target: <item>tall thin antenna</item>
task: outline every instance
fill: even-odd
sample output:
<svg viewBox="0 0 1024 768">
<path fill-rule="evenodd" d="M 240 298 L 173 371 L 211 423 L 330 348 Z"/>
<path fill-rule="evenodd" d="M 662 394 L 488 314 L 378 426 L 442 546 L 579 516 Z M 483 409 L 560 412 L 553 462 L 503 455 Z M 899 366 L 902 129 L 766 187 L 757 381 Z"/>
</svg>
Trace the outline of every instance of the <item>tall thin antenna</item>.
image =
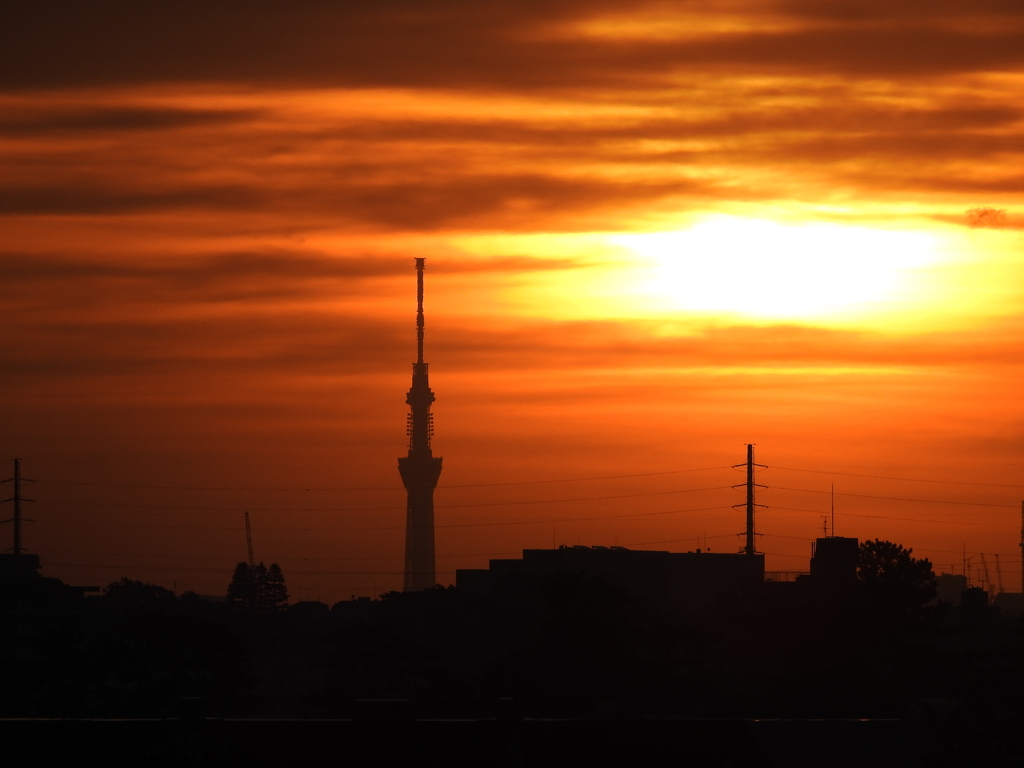
<svg viewBox="0 0 1024 768">
<path fill-rule="evenodd" d="M 0 483 L 13 482 L 13 494 L 11 498 L 0 501 L 0 503 L 13 502 L 13 514 L 12 518 L 0 522 L 4 523 L 13 522 L 13 546 L 11 551 L 16 555 L 22 555 L 22 525 L 23 521 L 21 506 L 22 501 L 33 501 L 29 499 L 24 499 L 21 494 L 21 483 L 24 479 L 27 483 L 32 481 L 21 477 L 20 468 L 20 460 L 16 458 L 12 460 L 14 465 L 13 477 L 2 481 Z"/>
<path fill-rule="evenodd" d="M 417 274 L 417 363 L 423 364 L 424 360 L 424 311 L 423 307 L 424 295 L 424 274 L 425 258 L 415 258 Z"/>
<path fill-rule="evenodd" d="M 834 482 L 831 485 L 831 536 L 835 538 L 835 528 L 834 524 L 835 520 L 835 499 Z"/>
<path fill-rule="evenodd" d="M 248 564 L 250 568 L 254 566 L 254 560 L 249 511 L 244 512 L 246 536 L 248 556 Z"/>
</svg>

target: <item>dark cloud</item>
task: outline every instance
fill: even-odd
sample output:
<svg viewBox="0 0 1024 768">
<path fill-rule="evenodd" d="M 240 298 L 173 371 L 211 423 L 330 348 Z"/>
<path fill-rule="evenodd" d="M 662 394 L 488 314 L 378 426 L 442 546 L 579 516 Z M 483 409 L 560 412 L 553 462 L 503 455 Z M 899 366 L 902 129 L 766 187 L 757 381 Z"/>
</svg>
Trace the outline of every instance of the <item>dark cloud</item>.
<svg viewBox="0 0 1024 768">
<path fill-rule="evenodd" d="M 87 111 L 61 110 L 45 99 L 37 109 L 7 120 L 28 143 L 12 143 L 4 154 L 5 178 L 0 184 L 0 215 L 108 215 L 170 211 L 269 214 L 300 228 L 338 223 L 391 230 L 433 230 L 449 227 L 566 230 L 606 225 L 611 218 L 626 219 L 645 208 L 686 205 L 723 199 L 768 199 L 790 193 L 790 185 L 826 175 L 831 186 L 881 191 L 1012 192 L 1020 188 L 1014 179 L 986 175 L 984 163 L 1024 151 L 1024 139 L 1015 128 L 1024 114 L 1019 106 L 979 98 L 916 107 L 860 102 L 854 93 L 808 93 L 813 103 L 777 107 L 756 98 L 715 107 L 707 117 L 696 117 L 683 102 L 672 115 L 544 120 L 523 116 L 418 119 L 323 117 L 308 122 L 269 110 L 184 110 L 102 106 Z M 757 186 L 733 183 L 727 175 L 702 176 L 702 169 L 786 167 L 794 173 L 761 175 Z M 592 173 L 593 163 L 612 163 L 624 173 Z M 699 92 L 689 97 L 696 107 L 705 100 Z"/>
<path fill-rule="evenodd" d="M 767 107 L 752 99 L 750 103 L 720 109 L 722 114 L 700 120 L 687 114 L 684 108 L 678 116 L 623 119 L 591 122 L 580 120 L 551 123 L 509 118 L 452 120 L 371 120 L 326 125 L 313 134 L 303 133 L 303 140 L 337 140 L 373 144 L 401 141 L 492 144 L 541 151 L 563 150 L 570 157 L 618 152 L 608 148 L 608 142 L 636 140 L 683 140 L 695 138 L 723 138 L 784 132 L 824 132 L 841 136 L 848 133 L 869 138 L 892 135 L 919 138 L 1010 127 L 1024 119 L 1024 108 L 1006 104 L 935 106 L 912 108 L 895 104 L 886 109 L 871 104 L 857 104 L 850 93 L 843 94 L 842 103 L 833 103 L 828 93 L 821 93 L 819 105 L 794 107 Z M 990 140 L 1020 142 L 1020 137 L 987 136 Z M 1022 147 L 1018 143 L 1011 146 L 994 144 L 993 152 Z M 981 139 L 981 134 L 970 133 L 970 138 Z M 641 162 L 646 155 L 632 154 Z"/>
<path fill-rule="evenodd" d="M 351 296 L 380 295 L 379 280 L 409 275 L 412 263 L 409 255 L 337 255 L 307 250 L 277 250 L 199 255 L 150 256 L 144 259 L 128 256 L 98 258 L 74 255 L 0 253 L 0 295 L 9 307 L 45 304 L 59 315 L 61 307 L 78 312 L 86 306 L 101 314 L 136 314 L 140 302 L 152 309 L 162 305 L 231 304 L 249 311 L 265 309 L 281 301 L 310 301 L 326 297 L 338 300 Z M 450 255 L 430 266 L 431 272 L 450 274 L 522 273 L 526 272 L 579 269 L 590 265 L 586 261 L 564 258 L 499 257 L 468 259 Z"/>
<path fill-rule="evenodd" d="M 842 4 L 831 10 L 822 3 L 754 3 L 743 6 L 751 30 L 677 41 L 597 39 L 568 35 L 553 40 L 551 29 L 622 10 L 620 2 L 481 3 L 461 0 L 437 4 L 422 1 L 343 4 L 306 0 L 285 5 L 270 2 L 224 3 L 170 2 L 135 3 L 124 1 L 83 4 L 71 2 L 17 3 L 0 35 L 0 87 L 23 88 L 103 84 L 201 81 L 353 86 L 533 88 L 590 87 L 658 80 L 675 71 L 723 67 L 752 72 L 798 68 L 852 74 L 904 75 L 1015 69 L 1024 63 L 1024 30 L 1014 28 L 1023 11 L 1005 3 L 985 3 L 968 9 L 910 1 L 868 5 Z M 649 4 L 662 12 L 716 13 L 714 3 Z M 762 31 L 756 20 L 781 17 L 791 22 L 780 31 Z M 963 21 L 992 21 L 987 29 Z"/>
<path fill-rule="evenodd" d="M 122 180 L 112 181 L 109 168 L 100 177 L 89 174 L 56 174 L 50 186 L 0 185 L 0 214 L 111 214 L 171 209 L 272 211 L 284 216 L 294 213 L 298 221 L 326 221 L 366 224 L 386 229 L 427 230 L 467 224 L 486 218 L 491 225 L 518 225 L 569 218 L 575 212 L 634 206 L 670 195 L 688 194 L 713 195 L 716 186 L 691 179 L 642 181 L 589 178 L 562 178 L 535 173 L 426 176 L 416 181 L 397 180 L 389 182 L 351 173 L 349 168 L 337 167 L 308 174 L 299 188 L 280 188 L 273 177 L 261 179 L 259 184 L 213 186 L 153 170 L 148 176 L 135 175 L 126 167 Z M 132 177 L 140 184 L 137 190 L 127 186 Z M 386 161 L 378 171 L 387 171 Z"/>
<path fill-rule="evenodd" d="M 0 114 L 0 136 L 15 137 L 35 137 L 53 134 L 70 134 L 165 130 L 198 126 L 218 126 L 251 120 L 261 113 L 256 110 L 206 110 L 142 107 L 123 108 L 109 107 L 67 109 L 46 109 L 36 110 L 24 107 L 19 111 L 11 110 Z"/>
<path fill-rule="evenodd" d="M 115 186 L 106 181 L 66 178 L 49 186 L 37 185 L 29 186 L 0 184 L 0 215 L 25 214 L 110 214 L 180 208 L 229 209 L 252 208 L 261 197 L 257 190 L 240 186 L 204 186 L 196 184 L 184 189 L 169 189 L 161 190 L 125 188 L 123 184 Z"/>
<path fill-rule="evenodd" d="M 223 298 L 216 286 L 189 288 L 179 276 L 157 289 L 136 283 L 130 290 L 106 290 L 95 282 L 84 288 L 100 296 L 95 307 L 73 306 L 47 311 L 44 320 L 9 303 L 3 317 L 9 340 L 0 368 L 10 387 L 26 377 L 59 380 L 84 376 L 166 376 L 171 386 L 176 378 L 220 374 L 243 376 L 374 375 L 405 371 L 411 351 L 411 317 L 380 317 L 343 300 L 361 297 L 357 290 L 326 288 L 337 306 L 336 310 L 307 302 L 277 303 L 285 291 L 236 291 L 229 312 L 203 310 Z M 659 369 L 670 370 L 760 367 L 822 369 L 937 369 L 1018 366 L 1024 327 L 1017 321 L 987 331 L 921 334 L 912 337 L 791 325 L 706 327 L 669 338 L 638 322 L 517 322 L 500 325 L 482 318 L 469 325 L 448 319 L 444 296 L 432 295 L 430 361 L 450 374 L 532 370 Z M 54 279 L 48 289 L 53 303 L 63 303 L 67 287 Z M 176 302 L 185 312 L 165 313 L 156 302 Z M 384 292 L 365 287 L 362 296 L 380 298 Z"/>
</svg>

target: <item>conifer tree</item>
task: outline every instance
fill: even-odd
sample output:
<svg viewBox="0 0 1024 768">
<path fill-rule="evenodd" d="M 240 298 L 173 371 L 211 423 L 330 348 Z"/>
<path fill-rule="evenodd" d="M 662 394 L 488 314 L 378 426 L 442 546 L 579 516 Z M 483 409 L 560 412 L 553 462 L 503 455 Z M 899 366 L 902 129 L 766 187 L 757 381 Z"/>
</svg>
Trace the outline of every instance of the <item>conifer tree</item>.
<svg viewBox="0 0 1024 768">
<path fill-rule="evenodd" d="M 246 562 L 239 562 L 236 567 L 227 591 L 228 602 L 238 609 L 249 612 L 252 607 L 255 595 L 255 586 L 252 570 Z"/>
<path fill-rule="evenodd" d="M 253 595 L 251 604 L 249 607 L 249 612 L 262 614 L 268 612 L 267 599 L 266 595 L 267 591 L 267 569 L 263 562 L 261 562 L 251 568 L 251 577 L 253 585 Z"/>
<path fill-rule="evenodd" d="M 264 593 L 265 604 L 268 611 L 273 612 L 279 611 L 287 607 L 288 595 L 283 574 L 278 564 L 272 563 L 267 571 L 266 578 L 266 583 Z"/>
<path fill-rule="evenodd" d="M 268 569 L 262 562 L 256 565 L 250 566 L 246 563 L 242 562 L 237 565 L 227 591 L 228 602 L 245 613 L 258 614 L 272 613 L 286 608 L 288 599 L 284 576 L 278 564 L 274 563 Z"/>
</svg>

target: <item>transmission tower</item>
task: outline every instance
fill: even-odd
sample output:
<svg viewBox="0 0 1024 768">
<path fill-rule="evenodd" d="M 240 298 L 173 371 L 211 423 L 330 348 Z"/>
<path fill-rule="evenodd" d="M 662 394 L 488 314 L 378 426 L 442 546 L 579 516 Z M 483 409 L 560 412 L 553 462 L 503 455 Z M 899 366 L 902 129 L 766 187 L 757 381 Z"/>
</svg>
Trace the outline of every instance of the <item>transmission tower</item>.
<svg viewBox="0 0 1024 768">
<path fill-rule="evenodd" d="M 0 522 L 4 523 L 13 522 L 13 546 L 11 550 L 14 555 L 22 555 L 22 522 L 33 522 L 22 518 L 21 505 L 23 501 L 32 501 L 21 496 L 21 482 L 34 482 L 20 476 L 20 459 L 14 459 L 13 477 L 2 481 L 0 483 L 13 482 L 13 494 L 11 498 L 0 501 L 0 503 L 6 503 L 13 502 L 13 517 Z"/>
<path fill-rule="evenodd" d="M 755 488 L 767 488 L 754 482 L 755 468 L 767 468 L 766 466 L 754 463 L 754 444 L 747 444 L 747 459 L 744 464 L 732 465 L 736 468 L 746 468 L 746 482 L 733 486 L 734 488 L 745 487 L 746 491 L 746 500 L 744 504 L 734 505 L 734 507 L 745 507 L 746 517 L 745 546 L 742 551 L 746 554 L 752 556 L 757 554 L 755 544 L 755 528 L 754 513 L 755 507 L 765 506 L 755 503 Z"/>
</svg>

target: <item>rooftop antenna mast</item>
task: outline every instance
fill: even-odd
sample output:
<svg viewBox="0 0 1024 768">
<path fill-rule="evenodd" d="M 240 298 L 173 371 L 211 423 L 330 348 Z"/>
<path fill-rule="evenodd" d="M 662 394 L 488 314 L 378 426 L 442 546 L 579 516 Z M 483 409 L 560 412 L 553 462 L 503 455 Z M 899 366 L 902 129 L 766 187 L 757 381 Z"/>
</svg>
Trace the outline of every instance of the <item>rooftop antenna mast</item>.
<svg viewBox="0 0 1024 768">
<path fill-rule="evenodd" d="M 22 519 L 21 506 L 22 501 L 32 501 L 21 496 L 21 481 L 34 482 L 20 476 L 20 459 L 13 459 L 14 468 L 12 477 L 2 481 L 0 483 L 13 482 L 13 494 L 11 498 L 0 501 L 0 503 L 6 503 L 13 502 L 13 514 L 12 518 L 0 522 L 4 523 L 13 522 L 13 546 L 11 550 L 14 555 L 22 555 L 22 522 L 32 522 Z"/>
<path fill-rule="evenodd" d="M 835 535 L 835 528 L 834 524 L 835 520 L 835 497 L 834 482 L 831 485 L 831 535 L 834 539 Z"/>
<path fill-rule="evenodd" d="M 982 587 L 986 592 L 990 592 L 991 584 L 987 562 L 984 553 L 979 553 L 979 555 L 981 566 L 981 571 Z"/>
<path fill-rule="evenodd" d="M 248 564 L 251 569 L 254 565 L 254 559 L 249 512 L 244 512 L 246 536 L 248 556 Z"/>
</svg>

